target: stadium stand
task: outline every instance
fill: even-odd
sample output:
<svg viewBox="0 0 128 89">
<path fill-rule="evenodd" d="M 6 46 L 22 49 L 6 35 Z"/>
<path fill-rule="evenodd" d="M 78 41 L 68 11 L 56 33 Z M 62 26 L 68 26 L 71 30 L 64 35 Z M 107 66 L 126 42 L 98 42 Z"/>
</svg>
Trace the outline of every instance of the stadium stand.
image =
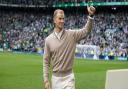
<svg viewBox="0 0 128 89">
<path fill-rule="evenodd" d="M 22 5 L 20 4 L 27 5 L 51 5 L 59 3 L 69 3 L 72 2 L 70 3 L 74 2 L 72 3 L 77 2 L 78 3 L 83 2 L 87 2 L 90 0 L 53 0 L 55 1 L 51 0 L 0 0 L 0 3 L 3 4 L 17 4 Z M 127 0 L 93 0 L 91 1 L 98 2 L 127 2 Z"/>
<path fill-rule="evenodd" d="M 8 10 L 6 9 L 1 9 L 0 12 L 0 22 L 2 22 L 0 25 L 0 48 L 7 49 L 15 51 L 22 51 L 35 52 L 38 47 L 39 47 L 43 48 L 44 44 L 44 40 L 46 36 L 52 32 L 53 24 L 52 15 L 53 14 L 48 11 L 52 11 L 54 10 L 50 8 L 49 7 L 47 12 L 46 10 L 38 11 L 38 10 L 34 12 L 33 10 L 30 11 L 23 8 L 22 12 L 21 10 L 20 12 L 21 7 L 14 9 L 12 8 Z M 92 33 L 89 35 L 87 39 L 83 39 L 79 44 L 95 45 L 101 47 L 101 54 L 108 54 L 116 56 L 127 56 L 128 52 L 127 53 L 128 43 L 128 12 L 127 10 L 121 11 L 120 12 L 121 9 L 118 10 L 111 7 L 106 11 L 107 8 L 103 7 L 106 9 L 101 11 L 100 10 L 96 13 L 95 17 L 94 26 Z M 65 26 L 66 29 L 77 29 L 85 25 L 86 19 L 87 16 L 84 11 L 84 8 L 75 8 L 78 11 L 73 11 L 74 8 L 69 9 L 64 9 L 66 13 Z M 3 3 L 7 3 L 16 4 L 20 3 L 21 4 L 21 2 L 17 2 L 17 0 L 11 0 L 8 2 L 5 0 L 1 0 L 0 2 Z M 25 4 L 36 5 L 34 1 L 35 0 L 29 0 L 29 2 L 26 0 L 20 0 L 25 2 L 23 4 Z M 113 1 L 117 2 L 123 0 L 104 0 L 104 2 L 109 2 Z M 39 3 L 43 5 L 42 3 L 49 3 L 41 0 L 38 0 Z M 63 2 L 69 1 L 67 0 L 59 0 Z M 56 0 L 52 2 L 53 4 L 58 1 Z M 97 0 L 98 3 L 102 0 Z M 69 0 L 73 2 L 75 1 L 73 0 Z"/>
</svg>

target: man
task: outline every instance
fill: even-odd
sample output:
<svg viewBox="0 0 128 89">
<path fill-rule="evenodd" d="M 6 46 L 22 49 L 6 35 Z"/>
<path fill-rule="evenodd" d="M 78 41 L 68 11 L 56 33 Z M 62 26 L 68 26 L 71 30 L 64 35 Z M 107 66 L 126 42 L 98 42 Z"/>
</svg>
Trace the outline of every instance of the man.
<svg viewBox="0 0 128 89">
<path fill-rule="evenodd" d="M 92 6 L 88 7 L 87 8 L 89 14 L 88 19 L 86 24 L 82 29 L 78 30 L 64 30 L 64 17 L 65 19 L 64 11 L 59 9 L 55 10 L 53 18 L 54 24 L 55 25 L 53 33 L 48 36 L 45 40 L 44 56 L 43 65 L 44 81 L 45 89 L 75 89 L 75 80 L 73 71 L 72 67 L 73 68 L 74 55 L 75 53 L 76 43 L 81 40 L 81 39 L 85 37 L 91 32 L 92 28 L 93 20 L 92 16 L 93 16 L 95 12 L 95 8 Z M 49 77 L 49 68 L 51 68 L 52 72 L 52 84 L 50 84 Z"/>
</svg>

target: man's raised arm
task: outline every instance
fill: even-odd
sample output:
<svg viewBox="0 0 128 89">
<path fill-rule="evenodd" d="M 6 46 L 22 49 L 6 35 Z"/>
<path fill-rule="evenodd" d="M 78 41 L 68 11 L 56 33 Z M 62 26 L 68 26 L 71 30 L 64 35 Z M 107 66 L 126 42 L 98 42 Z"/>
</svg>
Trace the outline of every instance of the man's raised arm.
<svg viewBox="0 0 128 89">
<path fill-rule="evenodd" d="M 93 16 L 96 10 L 94 10 L 96 9 L 92 6 L 89 7 L 88 5 L 87 9 L 88 13 L 89 13 L 87 22 L 83 28 L 75 31 L 73 31 L 73 34 L 76 41 L 78 41 L 85 37 L 87 37 L 90 32 L 91 32 L 93 25 L 93 18 L 94 20 Z"/>
</svg>

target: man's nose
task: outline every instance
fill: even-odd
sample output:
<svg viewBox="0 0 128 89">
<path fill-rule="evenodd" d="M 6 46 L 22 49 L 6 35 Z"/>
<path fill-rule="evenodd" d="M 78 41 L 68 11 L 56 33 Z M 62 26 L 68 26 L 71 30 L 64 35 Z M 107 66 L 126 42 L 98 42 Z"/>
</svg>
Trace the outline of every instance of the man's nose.
<svg viewBox="0 0 128 89">
<path fill-rule="evenodd" d="M 64 22 L 63 18 L 62 20 L 61 18 L 61 22 Z"/>
</svg>

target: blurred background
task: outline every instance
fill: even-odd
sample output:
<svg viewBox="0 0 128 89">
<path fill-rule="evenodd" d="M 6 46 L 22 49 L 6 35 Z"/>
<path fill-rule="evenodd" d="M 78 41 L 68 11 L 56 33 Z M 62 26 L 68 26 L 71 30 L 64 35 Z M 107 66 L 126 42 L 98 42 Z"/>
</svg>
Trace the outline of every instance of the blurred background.
<svg viewBox="0 0 128 89">
<path fill-rule="evenodd" d="M 77 29 L 81 28 L 85 25 L 88 13 L 87 14 L 86 6 L 89 4 L 94 6 L 98 10 L 97 11 L 94 18 L 95 18 L 94 25 L 92 32 L 88 37 L 87 39 L 84 39 L 77 44 L 88 45 L 94 45 L 100 47 L 100 54 L 104 55 L 121 56 L 127 56 L 128 40 L 128 4 L 127 0 L 94 0 L 93 2 L 89 2 L 86 0 L 53 0 L 55 1 L 49 0 L 44 0 L 46 1 L 40 0 L 0 0 L 0 51 L 23 52 L 37 52 L 42 50 L 43 51 L 44 44 L 44 40 L 53 30 L 53 11 L 58 8 L 62 9 L 64 10 L 66 15 L 65 22 L 65 29 Z"/>
<path fill-rule="evenodd" d="M 128 0 L 95 0 L 91 1 L 85 0 L 0 0 L 0 89 L 39 89 L 43 89 L 42 66 L 42 60 L 44 45 L 44 41 L 47 36 L 52 32 L 54 27 L 53 22 L 53 13 L 55 9 L 63 9 L 65 12 L 65 22 L 64 28 L 66 29 L 77 30 L 83 27 L 86 23 L 88 15 L 86 5 L 94 6 L 96 9 L 96 13 L 94 17 L 94 24 L 93 29 L 91 33 L 87 38 L 80 41 L 77 46 L 75 56 L 77 60 L 76 60 L 74 69 L 76 74 L 76 78 L 79 82 L 76 83 L 76 89 L 84 89 L 84 87 L 88 87 L 85 89 L 100 89 L 104 89 L 105 76 L 106 70 L 110 69 L 121 68 L 128 68 L 128 9 Z M 90 83 L 96 81 L 98 83 Z M 86 84 L 83 83 L 86 82 Z"/>
</svg>

